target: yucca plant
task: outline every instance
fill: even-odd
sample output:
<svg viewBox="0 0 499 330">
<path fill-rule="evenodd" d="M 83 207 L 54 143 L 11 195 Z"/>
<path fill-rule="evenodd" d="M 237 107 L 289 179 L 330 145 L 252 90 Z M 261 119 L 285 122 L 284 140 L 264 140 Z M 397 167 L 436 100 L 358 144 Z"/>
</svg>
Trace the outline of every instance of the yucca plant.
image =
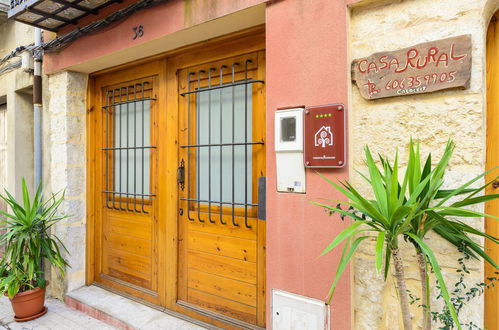
<svg viewBox="0 0 499 330">
<path fill-rule="evenodd" d="M 25 180 L 22 179 L 22 202 L 17 201 L 7 190 L 0 198 L 6 202 L 11 211 L 0 211 L 0 224 L 5 231 L 0 237 L 0 244 L 5 245 L 5 252 L 0 263 L 0 290 L 8 294 L 11 299 L 18 293 L 39 287 L 44 288 L 46 283 L 43 277 L 43 270 L 41 266 L 41 260 L 46 259 L 64 275 L 65 269 L 68 265 L 61 252 L 61 248 L 67 252 L 65 247 L 58 237 L 50 233 L 50 229 L 55 223 L 67 217 L 56 214 L 58 209 L 64 198 L 64 193 L 59 197 L 53 195 L 43 202 L 41 184 L 31 199 Z"/>
<path fill-rule="evenodd" d="M 329 183 L 343 194 L 349 201 L 335 201 L 349 206 L 348 210 L 321 203 L 314 203 L 355 220 L 352 224 L 340 233 L 328 246 L 321 255 L 327 253 L 344 241 L 346 242 L 328 297 L 331 299 L 338 281 L 351 258 L 362 241 L 371 238 L 374 233 L 376 240 L 375 251 L 377 272 L 382 271 L 384 255 L 384 271 L 385 281 L 393 259 L 399 299 L 405 330 L 412 329 L 402 258 L 399 249 L 399 243 L 401 239 L 410 241 L 422 257 L 420 266 L 424 271 L 423 290 L 425 298 L 429 296 L 427 265 L 431 266 L 435 274 L 443 298 L 456 325 L 460 328 L 455 309 L 451 302 L 448 291 L 437 260 L 432 250 L 423 240 L 426 234 L 432 230 L 474 257 L 480 256 L 495 265 L 493 261 L 478 244 L 468 237 L 468 233 L 482 236 L 497 242 L 497 239 L 479 231 L 452 217 L 481 217 L 487 215 L 469 210 L 463 207 L 493 199 L 499 196 L 493 195 L 474 197 L 486 187 L 473 189 L 467 188 L 486 174 L 478 176 L 456 189 L 442 190 L 444 174 L 454 147 L 453 143 L 449 142 L 443 156 L 434 168 L 431 168 L 431 155 L 429 155 L 422 170 L 420 164 L 419 147 L 410 142 L 409 161 L 401 183 L 399 181 L 398 152 L 391 165 L 386 157 L 380 156 L 381 169 L 378 167 L 368 147 L 365 147 L 366 164 L 369 171 L 368 175 L 360 174 L 371 188 L 374 199 L 366 198 L 348 182 L 337 184 L 325 178 Z M 451 198 L 468 194 L 466 197 L 449 205 L 444 204 Z"/>
<path fill-rule="evenodd" d="M 447 144 L 441 160 L 432 171 L 431 152 L 422 166 L 419 144 L 414 144 L 411 138 L 409 146 L 409 159 L 408 163 L 409 179 L 409 189 L 410 193 L 418 183 L 430 177 L 418 199 L 423 203 L 424 212 L 413 219 L 413 233 L 422 240 L 432 230 L 467 255 L 476 259 L 481 257 L 497 269 L 497 264 L 484 250 L 482 246 L 471 239 L 468 234 L 479 235 L 498 244 L 498 239 L 478 230 L 457 219 L 459 218 L 486 216 L 484 214 L 464 208 L 498 198 L 499 194 L 493 194 L 478 196 L 486 187 L 492 183 L 495 179 L 478 188 L 468 188 L 489 172 L 479 175 L 458 188 L 445 190 L 441 189 L 444 179 L 444 174 L 455 147 L 451 141 Z M 430 300 L 429 295 L 429 281 L 426 257 L 420 245 L 414 238 L 409 239 L 416 249 L 420 274 L 422 303 L 425 313 L 423 320 L 423 330 L 431 330 Z M 459 199 L 447 206 L 446 205 L 451 198 Z M 463 199 L 462 195 L 466 195 Z"/>
</svg>

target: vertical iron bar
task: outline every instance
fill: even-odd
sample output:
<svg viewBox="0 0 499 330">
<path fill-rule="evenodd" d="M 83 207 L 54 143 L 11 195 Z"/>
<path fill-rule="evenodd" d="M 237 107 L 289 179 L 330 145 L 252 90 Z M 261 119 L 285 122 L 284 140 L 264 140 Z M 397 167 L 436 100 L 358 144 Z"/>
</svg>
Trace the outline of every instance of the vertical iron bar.
<svg viewBox="0 0 499 330">
<path fill-rule="evenodd" d="M 191 150 L 187 148 L 187 200 L 188 198 L 187 205 L 187 217 L 189 221 L 195 221 L 195 219 L 190 217 L 190 191 L 191 187 L 190 182 L 190 156 Z M 187 94 L 187 108 L 188 116 L 187 131 L 187 135 L 188 145 L 190 145 L 190 133 L 191 135 L 190 127 L 191 109 L 191 104 L 190 100 L 191 94 Z M 188 83 L 187 88 L 189 92 L 190 90 L 191 78 L 191 74 L 195 74 L 193 72 L 189 72 L 188 75 Z"/>
<path fill-rule="evenodd" d="M 223 92 L 222 94 L 223 88 L 219 89 L 220 119 L 220 151 L 219 160 L 220 174 L 219 172 L 220 180 L 220 194 L 219 198 L 220 202 L 220 206 L 219 215 L 221 224 L 227 224 L 223 220 L 223 187 L 222 189 L 223 183 L 223 179 L 222 181 L 223 175 L 222 167 L 223 161 L 223 149 L 222 145 L 223 141 L 222 137 L 223 135 Z M 223 64 L 220 68 L 220 81 L 219 83 L 221 87 L 223 84 L 223 69 L 227 67 Z"/>
<path fill-rule="evenodd" d="M 245 117 L 244 123 L 245 127 L 245 143 L 244 147 L 245 155 L 245 185 L 244 183 L 245 191 L 245 206 L 244 204 L 245 210 L 245 225 L 248 229 L 252 227 L 248 224 L 248 166 L 248 153 L 247 149 L 248 145 L 246 144 L 248 141 L 248 129 L 247 125 L 248 119 L 248 65 L 251 61 L 249 58 L 245 63 L 245 86 L 244 84 L 245 90 L 245 109 L 244 113 Z"/>
<path fill-rule="evenodd" d="M 137 106 L 136 108 L 137 100 L 136 90 L 138 84 L 135 83 L 133 86 L 134 90 L 133 89 L 134 97 L 134 104 L 133 102 L 134 108 L 134 162 L 133 160 L 134 167 L 133 171 L 134 175 L 133 174 L 134 186 L 134 208 L 135 212 L 141 213 L 140 212 L 137 208 L 137 133 Z"/>
<path fill-rule="evenodd" d="M 116 112 L 117 114 L 115 102 L 116 98 L 115 93 L 118 89 L 113 89 L 112 103 L 113 105 L 112 109 L 113 109 L 112 115 L 113 123 L 113 149 L 114 147 L 113 154 L 113 191 L 112 195 L 113 197 L 112 206 L 113 204 L 113 209 L 118 210 L 115 205 L 115 199 L 117 188 L 116 190 L 117 185 L 116 181 L 117 173 L 116 174 L 117 170 L 116 151 L 117 153 L 116 146 L 116 137 L 115 137 L 117 129 L 116 119 L 117 120 Z"/>
<path fill-rule="evenodd" d="M 122 164 L 123 156 L 123 149 L 122 151 L 123 143 L 122 139 L 123 133 L 122 123 L 123 121 L 122 115 L 123 111 L 122 106 L 121 104 L 119 107 L 119 117 L 118 115 L 119 121 L 119 168 L 119 190 L 118 188 L 119 196 L 119 210 L 124 210 L 122 207 L 123 190 L 122 183 L 122 172 L 123 168 Z M 119 90 L 119 102 L 123 102 L 123 97 L 122 90 L 123 92 L 123 88 L 122 86 Z"/>
<path fill-rule="evenodd" d="M 145 213 L 149 213 L 145 211 L 145 209 L 144 205 L 145 203 L 144 199 L 145 191 L 145 159 L 145 149 L 144 147 L 146 146 L 145 141 L 145 113 L 144 90 L 146 82 L 142 82 L 141 87 L 142 91 L 141 92 L 142 96 L 141 100 L 142 104 L 142 193 L 142 212 Z"/>
<path fill-rule="evenodd" d="M 128 104 L 129 98 L 129 86 L 127 86 L 126 89 L 126 101 L 127 101 L 126 105 L 127 109 L 126 114 L 127 114 L 126 135 L 126 144 L 127 148 L 126 153 L 126 191 L 127 195 L 126 196 L 126 207 L 127 211 L 133 211 L 129 209 L 129 195 L 130 191 L 129 186 L 129 140 L 130 133 L 129 128 L 129 102 Z"/>
<path fill-rule="evenodd" d="M 105 179 L 106 181 L 105 185 L 106 187 L 106 191 L 110 191 L 109 186 L 109 136 L 110 132 L 109 125 L 109 113 L 110 109 L 109 98 L 109 90 L 107 90 L 106 93 L 106 106 L 105 110 L 106 116 L 106 148 L 105 152 L 106 162 Z M 111 208 L 109 205 L 109 193 L 107 192 L 105 194 L 106 202 L 106 206 L 109 210 Z"/>
<path fill-rule="evenodd" d="M 211 141 L 211 90 L 208 90 L 208 146 L 209 144 L 208 151 L 208 191 L 209 189 L 208 196 L 208 219 L 210 223 L 215 223 L 215 222 L 211 217 L 211 173 L 211 160 L 212 162 L 211 155 L 211 148 L 212 150 Z M 212 70 L 216 70 L 216 68 L 210 68 L 208 71 L 208 88 L 211 88 L 211 72 Z"/>
<path fill-rule="evenodd" d="M 234 146 L 235 140 L 235 87 L 236 86 L 232 85 L 232 144 L 232 198 L 232 222 L 234 226 L 240 226 L 235 221 L 235 204 L 234 206 L 235 200 L 235 150 Z M 234 84 L 235 80 L 235 66 L 240 65 L 237 62 L 232 64 L 232 84 Z"/>
<path fill-rule="evenodd" d="M 200 218 L 200 196 L 201 192 L 200 190 L 201 186 L 200 185 L 201 177 L 200 172 L 201 174 L 200 167 L 201 167 L 200 160 L 200 149 L 196 147 L 196 153 L 197 183 L 197 203 L 198 221 L 202 222 L 206 222 Z M 200 144 L 200 120 L 199 122 L 200 116 L 200 109 L 199 105 L 200 97 L 199 93 L 196 105 L 197 103 L 196 110 L 196 138 L 197 144 Z M 199 91 L 201 87 L 200 84 L 200 78 L 201 74 L 206 72 L 203 70 L 198 71 L 197 90 Z"/>
</svg>

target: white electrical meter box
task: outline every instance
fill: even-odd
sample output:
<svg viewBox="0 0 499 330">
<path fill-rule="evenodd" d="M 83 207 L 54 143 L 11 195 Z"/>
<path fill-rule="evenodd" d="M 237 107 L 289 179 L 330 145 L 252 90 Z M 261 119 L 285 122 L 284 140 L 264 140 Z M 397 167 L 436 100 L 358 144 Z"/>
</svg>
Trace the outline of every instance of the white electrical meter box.
<svg viewBox="0 0 499 330">
<path fill-rule="evenodd" d="M 275 330 L 330 330 L 330 310 L 324 301 L 319 300 L 299 295 L 284 291 L 272 289 L 272 328 Z"/>
<path fill-rule="evenodd" d="M 303 141 L 303 118 L 304 108 L 291 108 L 289 109 L 277 110 L 275 113 L 275 144 L 276 160 L 277 182 L 277 191 L 281 192 L 302 193 L 306 193 L 305 169 L 303 159 L 303 152 L 304 148 Z"/>
</svg>

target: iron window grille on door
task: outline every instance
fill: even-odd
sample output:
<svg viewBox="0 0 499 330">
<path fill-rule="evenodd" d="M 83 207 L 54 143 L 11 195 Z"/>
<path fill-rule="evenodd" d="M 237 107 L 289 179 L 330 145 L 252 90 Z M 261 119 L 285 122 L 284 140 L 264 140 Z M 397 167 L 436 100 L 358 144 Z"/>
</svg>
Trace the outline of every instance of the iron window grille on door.
<svg viewBox="0 0 499 330">
<path fill-rule="evenodd" d="M 247 60 L 244 64 L 244 79 L 236 81 L 236 69 L 242 65 L 237 62 L 232 64 L 230 68 L 224 65 L 218 68 L 212 68 L 188 73 L 187 84 L 188 91 L 180 94 L 187 99 L 187 144 L 179 147 L 187 150 L 186 162 L 187 172 L 187 197 L 179 198 L 187 203 L 187 218 L 192 221 L 216 223 L 212 216 L 212 206 L 218 206 L 218 216 L 221 224 L 227 224 L 223 219 L 223 208 L 229 206 L 233 226 L 241 226 L 236 220 L 236 208 L 244 208 L 244 223 L 247 228 L 252 228 L 248 221 L 249 208 L 262 207 L 264 203 L 253 203 L 252 148 L 265 144 L 261 141 L 251 141 L 252 133 L 252 106 L 253 84 L 265 81 L 248 79 L 249 67 L 253 60 Z M 184 190 L 184 159 L 182 159 L 179 170 L 179 182 Z M 191 194 L 191 170 L 195 171 L 194 197 Z M 207 205 L 208 215 L 204 220 L 201 215 L 201 205 Z M 224 77 L 229 69 L 231 80 L 224 84 Z M 191 124 L 195 125 L 195 131 L 191 132 Z M 191 203 L 194 203 L 196 210 L 192 211 Z M 218 84 L 211 83 L 218 77 Z M 202 85 L 201 80 L 208 81 Z M 192 160 L 195 166 L 191 169 Z M 196 106 L 191 106 L 192 100 Z"/>
<path fill-rule="evenodd" d="M 151 83 L 146 81 L 108 90 L 105 94 L 106 104 L 103 108 L 105 125 L 105 147 L 102 149 L 105 155 L 105 191 L 104 189 L 106 207 L 110 209 L 140 213 L 149 213 L 146 206 L 155 195 L 151 193 L 150 180 L 150 172 L 151 150 L 157 148 L 151 145 L 151 101 L 156 100 L 151 95 L 152 89 Z"/>
</svg>

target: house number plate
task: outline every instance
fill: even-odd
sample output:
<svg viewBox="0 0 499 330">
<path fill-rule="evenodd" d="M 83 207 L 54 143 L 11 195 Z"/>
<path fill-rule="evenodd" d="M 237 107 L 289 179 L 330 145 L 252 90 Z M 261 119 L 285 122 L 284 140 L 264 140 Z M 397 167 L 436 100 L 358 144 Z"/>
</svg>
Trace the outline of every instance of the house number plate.
<svg viewBox="0 0 499 330">
<path fill-rule="evenodd" d="M 329 105 L 309 107 L 305 108 L 304 121 L 304 158 L 305 166 L 311 168 L 340 168 L 345 166 L 346 160 L 346 110 L 344 104 L 333 104 Z"/>
</svg>

